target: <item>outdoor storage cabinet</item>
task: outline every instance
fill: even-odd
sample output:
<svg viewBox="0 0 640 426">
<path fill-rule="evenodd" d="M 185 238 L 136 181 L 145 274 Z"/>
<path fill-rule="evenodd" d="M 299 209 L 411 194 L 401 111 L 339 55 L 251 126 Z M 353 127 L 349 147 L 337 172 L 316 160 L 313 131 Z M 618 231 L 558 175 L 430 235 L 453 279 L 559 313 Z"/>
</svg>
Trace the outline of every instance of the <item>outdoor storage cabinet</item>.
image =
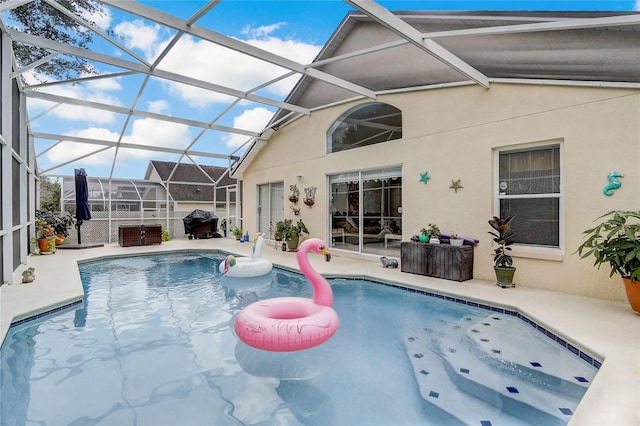
<svg viewBox="0 0 640 426">
<path fill-rule="evenodd" d="M 161 236 L 162 232 L 161 225 L 119 225 L 119 245 L 123 247 L 148 245 L 157 244 L 161 244 Z"/>
<path fill-rule="evenodd" d="M 473 247 L 469 245 L 457 246 L 452 246 L 448 244 L 435 244 L 416 242 L 401 242 L 401 271 L 411 273 L 458 281 L 465 281 L 473 278 Z"/>
</svg>

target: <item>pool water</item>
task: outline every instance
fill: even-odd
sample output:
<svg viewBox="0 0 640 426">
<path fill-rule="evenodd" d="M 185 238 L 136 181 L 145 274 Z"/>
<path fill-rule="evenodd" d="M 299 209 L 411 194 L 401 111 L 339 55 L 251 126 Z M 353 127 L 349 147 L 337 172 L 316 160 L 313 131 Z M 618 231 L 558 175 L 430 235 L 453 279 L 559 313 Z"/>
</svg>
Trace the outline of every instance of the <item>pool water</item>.
<svg viewBox="0 0 640 426">
<path fill-rule="evenodd" d="M 434 298 L 366 280 L 333 279 L 334 307 L 341 319 L 337 334 L 325 344 L 309 350 L 290 353 L 272 353 L 250 348 L 238 340 L 232 327 L 236 311 L 259 299 L 292 295 L 312 298 L 312 288 L 304 276 L 276 268 L 266 277 L 239 279 L 221 277 L 216 266 L 223 258 L 222 254 L 189 252 L 110 259 L 85 263 L 79 267 L 86 294 L 84 304 L 12 327 L 1 348 L 1 380 L 0 425 L 95 425 L 414 425 L 473 424 L 477 425 L 566 424 L 598 369 L 515 316 Z"/>
</svg>

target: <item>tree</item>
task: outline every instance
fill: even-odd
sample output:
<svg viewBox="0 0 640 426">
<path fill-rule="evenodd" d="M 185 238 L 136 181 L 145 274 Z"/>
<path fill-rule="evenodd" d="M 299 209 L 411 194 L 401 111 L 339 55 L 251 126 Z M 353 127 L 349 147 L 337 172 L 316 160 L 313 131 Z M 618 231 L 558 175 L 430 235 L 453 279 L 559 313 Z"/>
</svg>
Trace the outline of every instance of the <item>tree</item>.
<svg viewBox="0 0 640 426">
<path fill-rule="evenodd" d="M 35 0 L 8 11 L 15 25 L 10 28 L 26 33 L 82 48 L 87 48 L 93 40 L 93 33 L 79 23 L 42 0 Z M 75 78 L 84 74 L 96 74 L 95 70 L 85 59 L 60 55 L 49 60 L 45 63 L 35 68 L 36 72 L 63 79 Z M 74 14 L 95 25 L 90 16 L 103 16 L 106 12 L 102 5 L 93 0 L 57 0 L 57 2 Z M 14 42 L 13 47 L 18 65 L 24 66 L 39 60 L 52 53 L 46 49 L 22 43 Z"/>
<path fill-rule="evenodd" d="M 60 209 L 61 189 L 61 185 L 59 182 L 47 177 L 41 177 L 40 184 L 40 210 L 44 211 L 54 209 L 52 210 L 59 211 Z"/>
</svg>

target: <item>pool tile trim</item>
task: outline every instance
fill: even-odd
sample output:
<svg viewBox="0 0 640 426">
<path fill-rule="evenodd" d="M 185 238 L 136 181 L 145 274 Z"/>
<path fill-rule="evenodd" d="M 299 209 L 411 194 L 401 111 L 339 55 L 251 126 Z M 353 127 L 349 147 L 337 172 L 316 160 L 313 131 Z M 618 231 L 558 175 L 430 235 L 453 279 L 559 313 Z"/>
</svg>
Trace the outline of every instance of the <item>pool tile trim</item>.
<svg viewBox="0 0 640 426">
<path fill-rule="evenodd" d="M 18 326 L 31 321 L 39 319 L 46 316 L 66 310 L 83 304 L 83 300 L 77 300 L 70 303 L 46 310 L 37 314 L 31 315 L 16 321 L 11 322 L 10 327 Z"/>
</svg>

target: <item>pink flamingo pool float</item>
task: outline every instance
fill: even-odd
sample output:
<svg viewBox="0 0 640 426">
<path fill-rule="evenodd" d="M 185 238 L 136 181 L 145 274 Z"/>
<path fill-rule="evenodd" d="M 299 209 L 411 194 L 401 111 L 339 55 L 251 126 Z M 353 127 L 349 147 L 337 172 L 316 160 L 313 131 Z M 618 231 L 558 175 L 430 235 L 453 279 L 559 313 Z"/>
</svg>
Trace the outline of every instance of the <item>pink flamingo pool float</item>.
<svg viewBox="0 0 640 426">
<path fill-rule="evenodd" d="M 283 297 L 254 302 L 240 311 L 235 319 L 234 328 L 241 341 L 255 348 L 269 351 L 280 352 L 298 351 L 315 347 L 329 340 L 336 333 L 339 323 L 338 315 L 332 307 L 333 299 L 332 290 L 325 278 L 312 267 L 308 259 L 308 252 L 322 253 L 329 262 L 330 255 L 323 240 L 316 238 L 312 238 L 304 241 L 298 248 L 297 259 L 301 271 L 314 287 L 314 299 L 296 297 Z"/>
</svg>

